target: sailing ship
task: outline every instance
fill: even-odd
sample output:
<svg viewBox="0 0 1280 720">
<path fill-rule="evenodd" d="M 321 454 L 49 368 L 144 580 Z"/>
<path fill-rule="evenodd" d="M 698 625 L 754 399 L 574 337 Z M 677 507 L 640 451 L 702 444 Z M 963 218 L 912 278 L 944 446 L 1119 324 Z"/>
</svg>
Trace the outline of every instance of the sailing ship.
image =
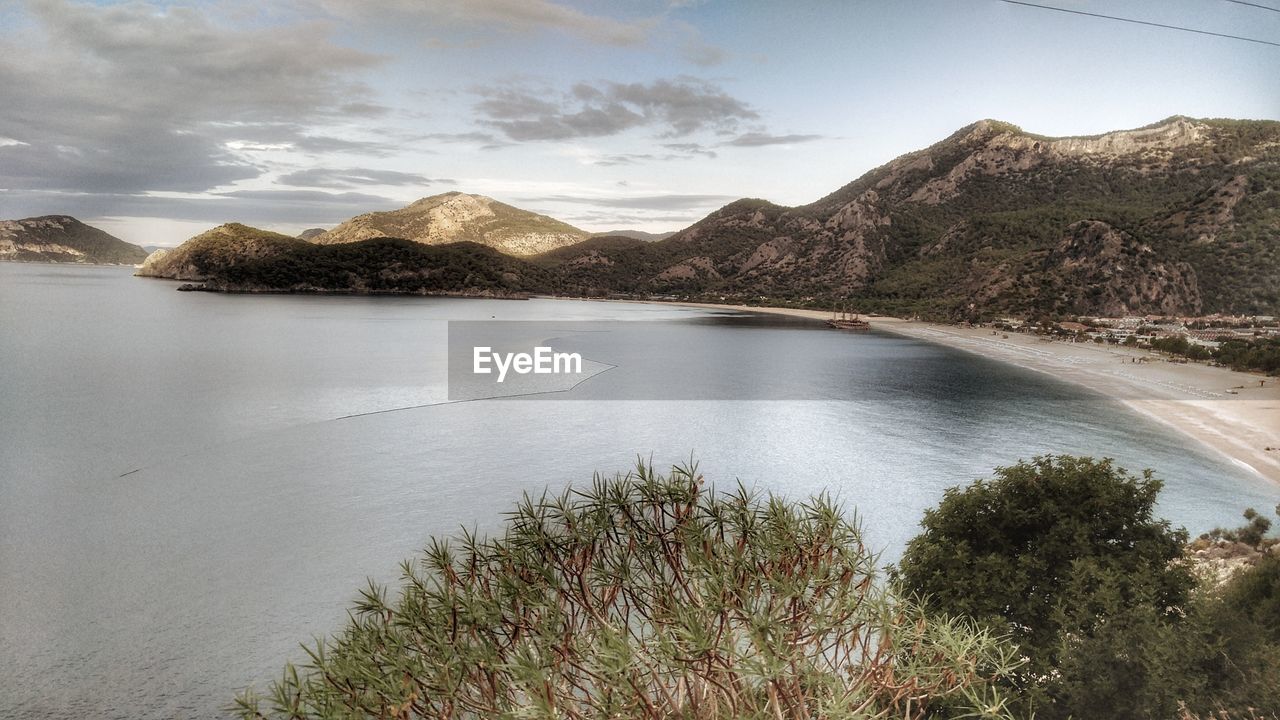
<svg viewBox="0 0 1280 720">
<path fill-rule="evenodd" d="M 837 329 L 859 331 L 866 331 L 870 329 L 870 324 L 866 321 L 861 319 L 857 312 L 850 313 L 842 304 L 839 309 L 833 308 L 833 316 L 825 322 L 830 326 Z"/>
</svg>

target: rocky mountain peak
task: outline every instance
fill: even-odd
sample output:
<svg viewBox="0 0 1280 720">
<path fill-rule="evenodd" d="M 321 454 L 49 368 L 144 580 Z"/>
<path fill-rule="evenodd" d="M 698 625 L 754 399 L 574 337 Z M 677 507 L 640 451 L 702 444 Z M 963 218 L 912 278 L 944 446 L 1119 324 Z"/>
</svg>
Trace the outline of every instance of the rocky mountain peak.
<svg viewBox="0 0 1280 720">
<path fill-rule="evenodd" d="M 380 237 L 394 237 L 430 245 L 437 245 L 467 241 L 488 246 L 511 255 L 524 256 L 542 253 L 579 242 L 590 236 L 586 232 L 557 220 L 511 206 L 485 196 L 453 191 L 420 199 L 399 210 L 369 213 L 352 218 L 329 231 L 312 239 L 316 244 L 333 244 L 354 242 Z"/>
</svg>

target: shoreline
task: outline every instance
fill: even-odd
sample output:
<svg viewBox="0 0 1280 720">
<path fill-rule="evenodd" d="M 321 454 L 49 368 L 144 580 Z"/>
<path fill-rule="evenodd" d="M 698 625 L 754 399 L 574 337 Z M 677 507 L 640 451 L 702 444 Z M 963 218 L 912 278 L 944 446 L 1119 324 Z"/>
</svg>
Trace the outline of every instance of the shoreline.
<svg viewBox="0 0 1280 720">
<path fill-rule="evenodd" d="M 1129 409 L 1184 434 L 1232 462 L 1280 486 L 1280 379 L 1196 363 L 1169 363 L 1158 353 L 1119 346 L 1052 341 L 1036 336 L 915 321 L 885 316 L 863 316 L 870 321 L 873 329 L 942 345 L 1038 372 L 1096 391 L 1123 404 Z M 753 312 L 823 320 L 830 318 L 829 311 L 704 303 L 670 303 L 692 307 Z"/>
</svg>

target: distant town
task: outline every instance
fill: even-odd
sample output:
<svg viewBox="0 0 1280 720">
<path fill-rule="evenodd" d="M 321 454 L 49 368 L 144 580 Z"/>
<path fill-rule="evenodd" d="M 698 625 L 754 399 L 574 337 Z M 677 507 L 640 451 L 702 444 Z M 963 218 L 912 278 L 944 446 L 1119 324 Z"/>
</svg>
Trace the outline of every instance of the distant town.
<svg viewBox="0 0 1280 720">
<path fill-rule="evenodd" d="M 1078 316 L 1075 321 L 1030 321 L 1014 318 L 1002 318 L 992 323 L 972 325 L 976 327 L 992 327 L 996 331 L 1030 333 L 1071 342 L 1089 342 L 1152 350 L 1167 354 L 1170 362 L 1206 361 L 1236 370 L 1280 375 L 1280 320 L 1270 315 L 1236 316 L 1215 314 L 1195 317 L 1143 316 L 1107 317 Z"/>
<path fill-rule="evenodd" d="M 1047 322 L 1033 322 L 1015 318 L 1002 318 L 992 325 L 1003 330 L 1039 332 L 1069 337 L 1076 340 L 1101 343 L 1148 346 L 1155 341 L 1168 338 L 1183 338 L 1190 344 L 1216 349 L 1224 342 L 1232 340 L 1250 341 L 1261 338 L 1280 337 L 1280 320 L 1271 315 L 1237 316 L 1214 314 L 1205 316 L 1173 317 L 1152 315 L 1117 317 L 1100 317 L 1078 316 L 1075 321 Z"/>
</svg>

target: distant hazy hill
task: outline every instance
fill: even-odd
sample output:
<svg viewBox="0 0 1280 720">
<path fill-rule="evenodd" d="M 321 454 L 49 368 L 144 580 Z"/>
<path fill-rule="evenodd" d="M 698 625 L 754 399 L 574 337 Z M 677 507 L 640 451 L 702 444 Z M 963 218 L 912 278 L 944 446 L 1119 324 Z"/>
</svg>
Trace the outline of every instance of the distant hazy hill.
<svg viewBox="0 0 1280 720">
<path fill-rule="evenodd" d="M 431 245 L 468 241 L 488 246 L 510 255 L 525 256 L 537 254 L 582 241 L 589 236 L 586 232 L 557 220 L 513 207 L 484 196 L 451 192 L 422 199 L 398 210 L 364 214 L 351 219 L 312 239 L 317 244 L 338 244 L 378 237 L 396 237 Z"/>
<path fill-rule="evenodd" d="M 297 235 L 298 238 L 310 241 L 323 234 L 326 232 L 323 228 L 311 228 L 303 231 Z"/>
<path fill-rule="evenodd" d="M 675 232 L 652 233 L 636 230 L 615 230 L 611 231 L 591 233 L 591 237 L 605 237 L 609 236 L 624 237 L 650 242 L 662 240 L 672 236 Z"/>
<path fill-rule="evenodd" d="M 148 256 L 143 248 L 123 241 L 103 231 L 85 224 L 70 216 L 52 215 L 12 221 L 0 221 L 0 261 L 55 262 L 134 265 L 141 262 Z"/>
<path fill-rule="evenodd" d="M 377 238 L 320 246 L 297 238 L 232 223 L 204 232 L 172 250 L 154 253 L 137 273 L 141 276 L 197 281 L 206 289 L 233 292 L 332 292 L 453 294 L 502 297 L 525 294 L 549 283 L 544 270 L 470 241 L 433 247 L 405 239 Z"/>
<path fill-rule="evenodd" d="M 1146 128 L 1085 138 L 1045 138 L 996 121 L 976 122 L 930 148 L 901 157 L 809 205 L 789 209 L 760 200 L 737 200 L 669 239 L 639 247 L 589 248 L 561 254 L 563 292 L 596 291 L 698 295 L 743 299 L 767 298 L 820 305 L 831 298 L 853 298 L 862 308 L 957 317 L 1006 313 L 1280 312 L 1280 123 L 1268 121 L 1198 120 L 1176 117 Z"/>
</svg>

